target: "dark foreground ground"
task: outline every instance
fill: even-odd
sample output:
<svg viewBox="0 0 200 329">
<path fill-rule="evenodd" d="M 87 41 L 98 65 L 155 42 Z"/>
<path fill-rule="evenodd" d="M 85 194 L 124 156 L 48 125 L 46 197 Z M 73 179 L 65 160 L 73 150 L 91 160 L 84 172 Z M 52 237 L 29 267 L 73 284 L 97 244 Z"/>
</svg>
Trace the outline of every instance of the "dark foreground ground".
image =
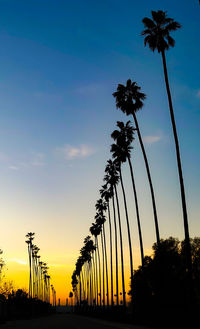
<svg viewBox="0 0 200 329">
<path fill-rule="evenodd" d="M 126 324 L 118 323 L 97 319 L 86 317 L 76 315 L 72 314 L 60 313 L 62 314 L 56 314 L 48 316 L 38 318 L 23 320 L 14 320 L 6 322 L 6 324 L 2 324 L 0 328 L 5 329 L 37 329 L 35 328 L 42 329 L 99 329 L 107 329 L 105 328 L 112 329 L 145 329 L 148 327 L 137 326 Z"/>
</svg>

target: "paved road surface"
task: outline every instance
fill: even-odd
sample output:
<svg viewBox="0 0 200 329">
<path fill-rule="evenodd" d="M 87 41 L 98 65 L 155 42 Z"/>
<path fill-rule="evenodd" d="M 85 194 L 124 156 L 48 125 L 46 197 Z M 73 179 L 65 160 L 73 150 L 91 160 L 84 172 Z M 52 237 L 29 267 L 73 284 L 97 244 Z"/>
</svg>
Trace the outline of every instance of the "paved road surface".
<svg viewBox="0 0 200 329">
<path fill-rule="evenodd" d="M 96 319 L 85 317 L 69 314 L 56 314 L 54 315 L 28 320 L 9 321 L 5 324 L 1 325 L 1 329 L 60 329 L 148 329 L 140 326 L 134 326 L 127 324 L 112 323 L 112 322 Z"/>
</svg>

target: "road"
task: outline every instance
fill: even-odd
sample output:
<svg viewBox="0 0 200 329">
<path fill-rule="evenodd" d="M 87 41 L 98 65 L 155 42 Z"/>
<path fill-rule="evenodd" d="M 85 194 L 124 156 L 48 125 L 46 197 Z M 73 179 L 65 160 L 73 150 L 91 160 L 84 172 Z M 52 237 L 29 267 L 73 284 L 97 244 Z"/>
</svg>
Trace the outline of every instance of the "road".
<svg viewBox="0 0 200 329">
<path fill-rule="evenodd" d="M 140 326 L 135 326 L 127 324 L 115 323 L 108 321 L 86 317 L 74 315 L 75 314 L 61 314 L 57 314 L 49 316 L 37 318 L 26 320 L 21 320 L 9 321 L 5 324 L 1 325 L 1 329 L 37 329 L 35 328 L 44 329 L 101 329 L 148 329 Z"/>
</svg>

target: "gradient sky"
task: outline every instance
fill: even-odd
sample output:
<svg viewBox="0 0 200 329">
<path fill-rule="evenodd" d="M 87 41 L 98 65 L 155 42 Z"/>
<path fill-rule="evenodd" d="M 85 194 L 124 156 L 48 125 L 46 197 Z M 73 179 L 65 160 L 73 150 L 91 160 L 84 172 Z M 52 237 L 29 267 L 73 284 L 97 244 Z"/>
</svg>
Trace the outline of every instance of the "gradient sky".
<svg viewBox="0 0 200 329">
<path fill-rule="evenodd" d="M 1 222 L 0 243 L 6 265 L 6 277 L 13 280 L 16 286 L 26 287 L 28 283 L 27 251 L 24 237 L 27 232 L 31 231 L 36 233 L 35 243 L 41 248 L 41 258 L 50 265 L 50 273 L 59 296 L 66 298 L 70 288 L 71 274 L 80 248 L 95 214 L 95 204 L 102 181 L 106 160 L 110 157 L 109 150 L 111 142 L 110 134 L 113 130 L 117 120 L 132 120 L 115 109 L 115 102 L 112 94 L 116 89 L 118 83 L 125 83 L 129 77 L 137 82 L 147 95 L 144 108 L 138 114 L 138 119 L 145 142 L 151 168 L 157 202 L 161 237 L 165 238 L 171 235 L 182 239 L 184 235 L 175 155 L 160 55 L 151 53 L 148 48 L 144 48 L 143 39 L 140 34 L 143 29 L 142 18 L 150 15 L 151 10 L 164 10 L 182 25 L 181 29 L 171 35 L 176 39 L 176 47 L 167 52 L 167 60 L 181 150 L 185 183 L 191 236 L 200 236 L 199 210 L 200 206 L 200 146 L 200 7 L 197 0 L 171 1 L 143 0 L 139 2 L 126 0 L 103 0 L 99 1 L 81 0 L 0 0 L 0 173 L 0 218 Z M 134 165 L 140 203 L 145 252 L 149 253 L 155 237 L 151 203 L 148 185 L 140 150 L 136 140 L 132 158 Z M 136 223 L 130 193 L 129 210 L 132 215 L 132 234 L 134 241 L 134 264 L 136 268 L 139 263 L 139 248 Z M 127 192 L 131 190 L 127 167 L 124 165 L 124 175 L 127 186 Z"/>
</svg>

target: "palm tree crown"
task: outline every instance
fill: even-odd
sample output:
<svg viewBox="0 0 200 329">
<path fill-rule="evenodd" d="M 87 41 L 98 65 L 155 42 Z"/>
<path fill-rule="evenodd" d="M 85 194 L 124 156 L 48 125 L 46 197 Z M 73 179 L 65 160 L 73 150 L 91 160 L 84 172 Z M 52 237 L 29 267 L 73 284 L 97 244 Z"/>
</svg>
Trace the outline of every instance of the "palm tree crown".
<svg viewBox="0 0 200 329">
<path fill-rule="evenodd" d="M 95 207 L 97 211 L 101 214 L 103 214 L 104 210 L 105 212 L 107 208 L 107 204 L 104 200 L 103 202 L 103 199 L 100 199 L 98 200 L 97 201 Z"/>
<path fill-rule="evenodd" d="M 101 199 L 102 198 L 103 198 L 107 204 L 108 207 L 108 205 L 109 199 L 112 198 L 113 194 L 112 190 L 108 188 L 107 184 L 104 184 L 100 190 Z"/>
<path fill-rule="evenodd" d="M 113 158 L 122 163 L 126 162 L 127 158 L 127 157 L 131 158 L 131 150 L 134 148 L 130 145 L 134 139 L 133 135 L 134 131 L 134 129 L 129 120 L 125 125 L 123 122 L 117 121 L 117 126 L 118 126 L 120 130 L 114 130 L 111 136 L 116 142 L 116 144 L 112 144 L 111 147 L 111 151 Z"/>
<path fill-rule="evenodd" d="M 131 144 L 133 142 L 134 138 L 134 136 L 133 136 L 135 128 L 131 125 L 131 121 L 130 120 L 125 124 L 121 121 L 117 121 L 117 124 L 116 124 L 119 129 L 120 130 L 114 130 L 111 135 L 112 138 L 119 143 L 126 141 L 130 143 Z"/>
<path fill-rule="evenodd" d="M 146 97 L 146 95 L 139 90 L 142 89 L 138 86 L 136 82 L 132 82 L 131 79 L 128 79 L 125 86 L 121 84 L 118 84 L 117 91 L 113 93 L 113 95 L 116 99 L 116 107 L 121 109 L 126 115 L 128 115 L 132 114 L 137 111 L 143 107 L 143 101 Z"/>
<path fill-rule="evenodd" d="M 141 33 L 141 34 L 145 36 L 144 42 L 145 46 L 148 44 L 150 49 L 154 52 L 156 49 L 159 53 L 161 52 L 169 49 L 169 47 L 174 47 L 175 43 L 174 39 L 171 37 L 169 33 L 176 30 L 182 26 L 177 22 L 174 19 L 167 17 L 167 12 L 159 10 L 157 11 L 151 11 L 152 15 L 152 19 L 146 17 L 141 21 L 143 22 L 146 29 Z"/>
<path fill-rule="evenodd" d="M 104 182 L 105 180 L 108 185 L 109 183 L 111 188 L 112 188 L 118 184 L 119 180 L 119 176 L 117 166 L 115 162 L 114 163 L 111 159 L 107 161 L 107 164 L 105 170 L 106 174 L 104 178 Z"/>
</svg>

